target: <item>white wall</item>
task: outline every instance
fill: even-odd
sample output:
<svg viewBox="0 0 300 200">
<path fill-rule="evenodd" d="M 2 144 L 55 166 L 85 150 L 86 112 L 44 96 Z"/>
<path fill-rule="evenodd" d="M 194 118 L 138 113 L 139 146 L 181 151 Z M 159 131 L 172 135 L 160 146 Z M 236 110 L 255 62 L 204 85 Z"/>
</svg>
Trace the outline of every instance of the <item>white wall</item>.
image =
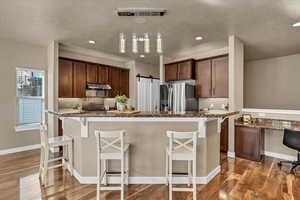
<svg viewBox="0 0 300 200">
<path fill-rule="evenodd" d="M 145 76 L 150 76 L 150 75 L 154 77 L 155 78 L 159 78 L 159 65 L 156 66 L 156 65 L 142 63 L 140 62 L 135 62 L 136 68 L 136 74 L 139 74 Z"/>
<path fill-rule="evenodd" d="M 19 132 L 15 132 L 16 116 L 16 67 L 24 67 L 38 69 L 47 70 L 47 48 L 28 44 L 19 42 L 4 40 L 0 40 L 0 103 L 0 108 L 1 112 L 0 121 L 0 150 L 5 149 L 18 147 L 36 144 L 40 143 L 39 134 L 39 130 L 31 131 Z M 47 90 L 45 93 L 47 94 Z"/>
<path fill-rule="evenodd" d="M 299 90 L 300 80 L 300 54 L 295 54 L 295 55 L 250 61 L 245 63 L 245 71 L 244 73 L 245 79 L 244 96 L 245 100 L 244 107 L 247 108 L 274 109 L 285 109 L 300 110 L 300 94 Z"/>
</svg>

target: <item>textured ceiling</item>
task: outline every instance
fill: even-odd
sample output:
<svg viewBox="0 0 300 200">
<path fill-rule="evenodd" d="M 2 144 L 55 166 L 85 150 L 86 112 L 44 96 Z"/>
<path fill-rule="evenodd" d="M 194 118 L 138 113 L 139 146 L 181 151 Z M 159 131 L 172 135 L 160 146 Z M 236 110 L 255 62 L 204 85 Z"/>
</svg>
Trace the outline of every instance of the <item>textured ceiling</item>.
<svg viewBox="0 0 300 200">
<path fill-rule="evenodd" d="M 300 28 L 294 28 L 289 25 L 300 20 L 300 0 L 174 0 L 59 0 L 0 0 L 0 38 L 22 41 L 45 45 L 52 40 L 57 40 L 63 43 L 94 49 L 118 55 L 118 33 L 123 32 L 128 35 L 134 32 L 140 33 L 149 32 L 153 42 L 156 32 L 162 32 L 165 55 L 171 55 L 181 49 L 197 46 L 196 45 L 215 48 L 222 48 L 226 44 L 228 35 L 234 34 L 244 41 L 246 49 L 246 59 L 250 60 L 291 54 L 300 52 Z M 140 7 L 163 8 L 168 9 L 168 14 L 163 17 L 144 17 L 145 23 L 136 23 L 143 20 L 132 17 L 118 17 L 115 13 L 115 9 L 121 7 Z M 138 61 L 154 63 L 158 63 L 158 56 L 153 48 L 152 53 Z M 130 53 L 131 45 L 129 42 L 126 56 L 137 58 L 139 57 Z M 204 40 L 200 41 L 193 40 L 196 35 L 204 36 Z M 98 42 L 94 46 L 87 43 L 88 39 Z M 152 49 L 155 43 L 151 43 Z"/>
</svg>

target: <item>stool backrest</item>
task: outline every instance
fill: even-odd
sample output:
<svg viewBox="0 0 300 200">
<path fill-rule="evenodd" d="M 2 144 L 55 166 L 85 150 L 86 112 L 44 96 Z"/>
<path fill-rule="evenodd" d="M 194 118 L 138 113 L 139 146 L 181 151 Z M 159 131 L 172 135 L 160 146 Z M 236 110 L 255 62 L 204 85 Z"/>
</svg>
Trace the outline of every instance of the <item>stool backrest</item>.
<svg viewBox="0 0 300 200">
<path fill-rule="evenodd" d="M 284 131 L 283 144 L 290 148 L 291 148 L 298 151 L 299 153 L 300 149 L 300 131 L 297 131 L 288 129 L 284 129 Z"/>
<path fill-rule="evenodd" d="M 169 138 L 169 149 L 170 153 L 175 153 L 181 149 L 183 149 L 194 154 L 195 153 L 196 155 L 197 140 L 198 132 L 181 132 L 171 131 L 167 131 L 167 135 Z"/>
<path fill-rule="evenodd" d="M 123 154 L 124 152 L 124 139 L 125 131 L 123 130 L 106 131 L 96 130 L 95 133 L 97 144 L 97 148 L 99 153 L 102 153 L 119 152 Z"/>
<path fill-rule="evenodd" d="M 46 124 L 41 124 L 40 127 L 40 132 L 41 146 L 45 147 L 48 146 L 48 128 Z"/>
</svg>

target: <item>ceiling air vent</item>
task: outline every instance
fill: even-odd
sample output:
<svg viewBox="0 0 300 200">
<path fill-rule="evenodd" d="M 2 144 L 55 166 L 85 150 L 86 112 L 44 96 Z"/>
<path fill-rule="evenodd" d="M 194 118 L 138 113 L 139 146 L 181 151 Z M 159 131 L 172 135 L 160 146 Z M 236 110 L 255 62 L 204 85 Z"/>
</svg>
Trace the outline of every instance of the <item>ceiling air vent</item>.
<svg viewBox="0 0 300 200">
<path fill-rule="evenodd" d="M 154 8 L 118 8 L 117 11 L 118 16 L 164 16 L 167 12 L 167 10 L 166 9 Z"/>
</svg>

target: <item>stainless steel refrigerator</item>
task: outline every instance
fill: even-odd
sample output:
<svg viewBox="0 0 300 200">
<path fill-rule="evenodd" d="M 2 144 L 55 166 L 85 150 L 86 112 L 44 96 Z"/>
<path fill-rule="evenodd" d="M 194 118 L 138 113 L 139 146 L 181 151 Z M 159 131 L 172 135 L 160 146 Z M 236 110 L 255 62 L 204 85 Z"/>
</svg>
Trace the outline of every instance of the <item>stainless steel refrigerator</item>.
<svg viewBox="0 0 300 200">
<path fill-rule="evenodd" d="M 173 82 L 173 83 L 162 85 L 160 87 L 160 111 L 170 111 L 176 113 L 183 113 L 187 111 L 198 111 L 198 100 L 195 96 L 195 86 L 191 84 L 184 82 Z"/>
</svg>

